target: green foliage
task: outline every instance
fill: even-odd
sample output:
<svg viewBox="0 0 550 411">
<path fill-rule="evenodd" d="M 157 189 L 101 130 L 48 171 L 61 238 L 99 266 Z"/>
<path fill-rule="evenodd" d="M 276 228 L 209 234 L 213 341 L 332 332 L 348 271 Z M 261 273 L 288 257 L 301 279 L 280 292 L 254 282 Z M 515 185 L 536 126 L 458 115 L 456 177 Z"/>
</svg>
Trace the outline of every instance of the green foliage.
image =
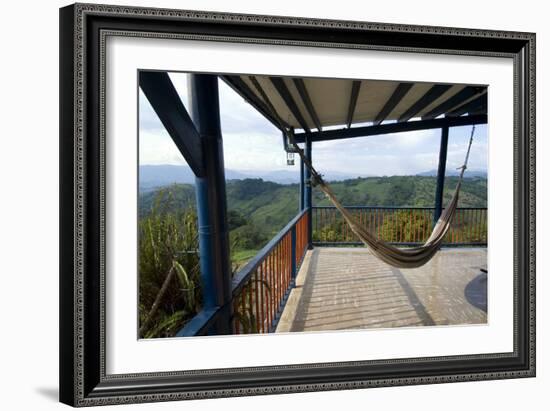
<svg viewBox="0 0 550 411">
<path fill-rule="evenodd" d="M 269 240 L 268 236 L 256 227 L 253 223 L 249 223 L 232 230 L 230 234 L 231 244 L 239 250 L 258 249 L 264 244 L 268 242 Z"/>
<path fill-rule="evenodd" d="M 226 187 L 228 208 L 228 219 L 230 234 L 232 255 L 259 250 L 295 216 L 298 210 L 298 198 L 299 188 L 298 184 L 283 185 L 258 179 L 229 180 Z M 433 207 L 434 201 L 436 178 L 428 176 L 393 176 L 391 177 L 378 177 L 358 178 L 337 182 L 330 182 L 334 192 L 344 205 L 373 206 L 408 206 Z M 487 179 L 477 178 L 465 178 L 461 191 L 459 207 L 485 207 L 487 203 Z M 173 202 L 164 209 L 173 213 L 181 209 L 195 209 L 195 191 L 193 186 L 188 184 L 175 184 L 165 189 L 172 194 Z M 319 241 L 338 241 L 344 229 L 341 221 L 337 221 L 331 227 L 321 227 L 320 232 L 314 232 L 314 240 Z M 139 204 L 140 216 L 147 216 L 150 212 L 157 191 L 141 193 Z M 444 205 L 451 199 L 458 177 L 446 177 L 444 195 Z M 319 206 L 332 205 L 319 189 L 315 188 L 313 192 L 313 204 Z M 355 238 L 349 237 L 350 242 Z"/>
<path fill-rule="evenodd" d="M 247 224 L 247 221 L 245 217 L 237 210 L 231 209 L 232 210 L 228 210 L 227 216 L 229 229 L 230 231 Z"/>
<path fill-rule="evenodd" d="M 427 176 L 392 176 L 390 177 L 375 177 L 359 178 L 337 182 L 331 182 L 330 184 L 336 196 L 344 205 L 351 206 L 404 206 L 433 207 L 436 184 L 436 178 Z M 464 178 L 458 207 L 487 207 L 487 180 L 483 178 Z M 444 195 L 444 205 L 452 197 L 458 178 L 453 176 L 445 178 Z M 315 188 L 313 194 L 313 202 L 315 206 L 330 206 L 330 202 L 319 189 Z"/>
<path fill-rule="evenodd" d="M 380 232 L 381 237 L 384 241 L 403 242 L 420 242 L 425 240 L 424 234 L 429 235 L 432 230 L 431 214 L 429 217 L 422 213 L 418 213 L 406 211 L 398 211 L 384 217 Z"/>
<path fill-rule="evenodd" d="M 202 303 L 198 247 L 196 214 L 193 210 L 181 209 L 174 211 L 174 194 L 169 190 L 162 190 L 157 192 L 148 214 L 139 220 L 139 311 L 140 329 L 147 320 L 146 328 L 141 331 L 141 337 L 147 338 L 173 336 L 180 328 L 200 310 Z M 172 269 L 175 274 L 160 301 L 158 308 L 152 318 L 148 318 L 160 290 Z"/>
</svg>

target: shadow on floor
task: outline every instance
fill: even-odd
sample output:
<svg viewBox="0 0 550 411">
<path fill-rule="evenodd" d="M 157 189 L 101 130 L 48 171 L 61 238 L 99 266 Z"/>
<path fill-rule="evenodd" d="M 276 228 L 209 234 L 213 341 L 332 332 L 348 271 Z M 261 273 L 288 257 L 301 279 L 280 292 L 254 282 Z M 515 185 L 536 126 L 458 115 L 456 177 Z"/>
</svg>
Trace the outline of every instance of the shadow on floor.
<svg viewBox="0 0 550 411">
<path fill-rule="evenodd" d="M 465 297 L 469 303 L 475 307 L 487 312 L 487 272 L 482 272 L 473 279 L 466 285 L 464 293 Z"/>
<path fill-rule="evenodd" d="M 422 325 L 426 326 L 430 326 L 435 325 L 435 322 L 419 299 L 417 295 L 409 283 L 398 268 L 392 268 L 392 272 L 401 286 L 403 290 L 407 296 L 411 305 L 422 322 Z"/>
<path fill-rule="evenodd" d="M 401 271 L 390 267 L 372 259 L 358 270 L 353 269 L 354 264 L 350 262 L 350 256 L 345 254 L 325 256 L 315 248 L 312 252 L 306 279 L 290 330 L 292 332 L 308 331 L 356 329 L 376 327 L 427 326 L 436 324 Z"/>
</svg>

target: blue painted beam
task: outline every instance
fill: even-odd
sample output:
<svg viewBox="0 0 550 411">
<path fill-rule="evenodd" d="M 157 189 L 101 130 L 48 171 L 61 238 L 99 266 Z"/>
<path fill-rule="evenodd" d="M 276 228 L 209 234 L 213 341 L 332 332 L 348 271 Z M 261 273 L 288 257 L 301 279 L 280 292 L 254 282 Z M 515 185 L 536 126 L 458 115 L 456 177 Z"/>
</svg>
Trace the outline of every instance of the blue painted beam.
<svg viewBox="0 0 550 411">
<path fill-rule="evenodd" d="M 185 325 L 182 329 L 177 332 L 176 337 L 199 336 L 203 335 L 207 335 L 209 330 L 211 329 L 215 322 L 220 311 L 220 307 L 210 307 L 212 308 L 203 309 Z"/>
<path fill-rule="evenodd" d="M 304 143 L 306 138 L 310 138 L 312 142 L 340 139 L 370 136 L 421 130 L 470 125 L 487 123 L 487 114 L 472 115 L 457 117 L 449 117 L 427 120 L 410 121 L 398 123 L 391 123 L 361 127 L 346 128 L 331 130 L 326 130 L 321 132 L 301 133 L 295 134 L 294 138 L 296 143 Z"/>
<path fill-rule="evenodd" d="M 203 309 L 207 311 L 221 307 L 214 323 L 207 333 L 219 335 L 232 333 L 232 320 L 231 267 L 229 249 L 229 233 L 227 219 L 226 191 L 224 170 L 223 147 L 220 123 L 219 106 L 218 79 L 216 75 L 196 74 L 189 74 L 189 96 L 192 118 L 201 137 L 205 172 L 204 176 L 196 178 L 196 193 L 198 216 L 201 277 L 203 285 Z"/>
<path fill-rule="evenodd" d="M 312 242 L 312 193 L 311 172 L 309 168 L 305 166 L 305 194 L 304 207 L 307 211 L 307 215 L 308 237 L 307 241 L 308 245 L 308 249 L 313 249 Z M 305 156 L 309 161 L 310 164 L 313 164 L 312 159 L 312 142 L 310 138 L 306 138 L 305 151 Z"/>
<path fill-rule="evenodd" d="M 201 148 L 202 142 L 198 132 L 182 102 L 167 73 L 161 72 L 139 71 L 139 83 L 140 87 L 168 133 L 196 176 L 200 176 L 204 175 L 204 167 Z"/>
<path fill-rule="evenodd" d="M 440 218 L 442 211 L 443 203 L 444 183 L 446 166 L 448 145 L 449 127 L 443 127 L 441 130 L 441 139 L 439 155 L 439 159 L 437 175 L 436 190 L 435 197 L 434 224 Z"/>
<path fill-rule="evenodd" d="M 300 190 L 299 207 L 299 211 L 303 211 L 304 210 L 305 198 L 304 199 L 305 193 L 305 184 L 304 177 L 305 169 L 303 160 L 300 157 Z"/>
</svg>

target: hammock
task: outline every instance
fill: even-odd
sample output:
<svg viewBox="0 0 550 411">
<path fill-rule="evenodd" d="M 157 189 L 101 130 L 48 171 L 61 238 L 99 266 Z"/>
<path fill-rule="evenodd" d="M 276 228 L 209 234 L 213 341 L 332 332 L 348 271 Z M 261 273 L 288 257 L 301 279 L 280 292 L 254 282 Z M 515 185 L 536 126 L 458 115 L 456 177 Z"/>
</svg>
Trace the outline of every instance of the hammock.
<svg viewBox="0 0 550 411">
<path fill-rule="evenodd" d="M 410 248 L 399 248 L 381 240 L 364 228 L 357 220 L 338 200 L 331 189 L 305 156 L 303 150 L 299 148 L 290 134 L 290 141 L 311 173 L 313 186 L 318 186 L 340 212 L 352 231 L 368 248 L 373 254 L 383 261 L 395 267 L 402 268 L 415 268 L 426 264 L 436 253 L 449 229 L 457 208 L 460 190 L 467 165 L 474 134 L 475 127 L 473 125 L 464 163 L 460 168 L 461 172 L 452 198 L 435 225 L 431 235 L 423 245 Z"/>
</svg>

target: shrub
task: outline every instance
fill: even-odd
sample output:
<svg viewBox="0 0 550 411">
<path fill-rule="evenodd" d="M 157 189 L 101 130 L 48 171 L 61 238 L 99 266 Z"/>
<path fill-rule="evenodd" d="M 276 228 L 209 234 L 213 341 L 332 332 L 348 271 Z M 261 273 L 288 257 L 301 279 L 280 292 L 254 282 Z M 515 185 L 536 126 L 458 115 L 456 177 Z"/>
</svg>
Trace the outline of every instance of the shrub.
<svg viewBox="0 0 550 411">
<path fill-rule="evenodd" d="M 202 304 L 202 293 L 200 279 L 196 212 L 190 209 L 184 210 L 173 207 L 173 196 L 169 192 L 159 191 L 147 217 L 142 217 L 139 222 L 139 310 L 140 338 L 167 337 L 172 336 L 200 311 Z"/>
</svg>

